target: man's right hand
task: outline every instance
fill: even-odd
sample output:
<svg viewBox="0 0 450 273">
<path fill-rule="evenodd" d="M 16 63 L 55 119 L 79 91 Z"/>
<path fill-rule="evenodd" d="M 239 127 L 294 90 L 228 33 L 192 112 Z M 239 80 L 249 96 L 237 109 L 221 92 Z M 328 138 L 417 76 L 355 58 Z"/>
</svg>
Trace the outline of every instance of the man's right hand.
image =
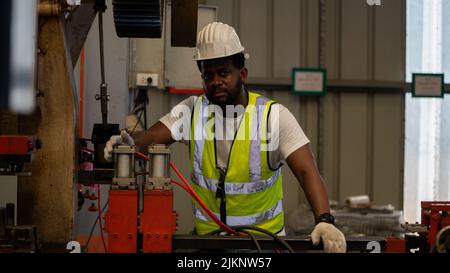
<svg viewBox="0 0 450 273">
<path fill-rule="evenodd" d="M 132 137 L 124 130 L 122 130 L 120 135 L 115 135 L 111 136 L 110 140 L 106 143 L 104 150 L 104 156 L 107 161 L 111 161 L 112 159 L 112 154 L 115 146 L 120 145 L 131 145 L 129 146 L 135 145 L 135 143 Z"/>
</svg>

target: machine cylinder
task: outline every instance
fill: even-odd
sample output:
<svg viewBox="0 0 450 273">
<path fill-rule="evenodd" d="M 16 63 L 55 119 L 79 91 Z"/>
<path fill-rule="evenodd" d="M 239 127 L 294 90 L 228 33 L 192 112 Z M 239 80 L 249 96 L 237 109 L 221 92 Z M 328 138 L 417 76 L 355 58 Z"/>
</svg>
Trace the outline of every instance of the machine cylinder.
<svg viewBox="0 0 450 273">
<path fill-rule="evenodd" d="M 118 164 L 117 177 L 122 178 L 126 178 L 130 177 L 130 156 L 127 154 L 119 154 L 118 157 Z"/>
<path fill-rule="evenodd" d="M 152 173 L 153 177 L 160 178 L 166 177 L 165 176 L 165 166 L 166 168 L 165 159 L 166 155 L 162 154 L 154 154 L 152 160 L 153 165 L 152 169 L 153 171 Z"/>
</svg>

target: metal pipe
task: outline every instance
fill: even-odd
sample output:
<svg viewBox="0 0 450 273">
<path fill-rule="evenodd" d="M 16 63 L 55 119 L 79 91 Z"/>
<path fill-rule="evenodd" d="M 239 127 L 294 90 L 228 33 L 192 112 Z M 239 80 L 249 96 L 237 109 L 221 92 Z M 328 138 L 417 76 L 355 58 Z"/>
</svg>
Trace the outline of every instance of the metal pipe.
<svg viewBox="0 0 450 273">
<path fill-rule="evenodd" d="M 106 127 L 108 123 L 108 105 L 109 97 L 107 91 L 107 86 L 105 76 L 104 53 L 104 46 L 103 23 L 103 14 L 106 10 L 105 0 L 99 0 L 95 2 L 94 9 L 97 11 L 98 15 L 99 39 L 100 64 L 101 75 L 100 94 L 96 96 L 96 100 L 100 100 L 101 105 L 102 123 Z"/>
</svg>

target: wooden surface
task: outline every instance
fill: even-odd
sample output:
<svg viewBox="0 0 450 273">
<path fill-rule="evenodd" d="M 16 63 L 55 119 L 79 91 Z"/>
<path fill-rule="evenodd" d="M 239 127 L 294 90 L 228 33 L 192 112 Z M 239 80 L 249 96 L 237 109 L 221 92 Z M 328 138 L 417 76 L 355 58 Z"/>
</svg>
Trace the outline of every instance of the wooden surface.
<svg viewBox="0 0 450 273">
<path fill-rule="evenodd" d="M 0 109 L 0 134 L 9 135 L 13 135 L 18 133 L 18 116 L 13 114 L 12 113 L 5 109 Z"/>
<path fill-rule="evenodd" d="M 20 132 L 34 133 L 42 142 L 42 149 L 36 152 L 30 166 L 32 177 L 20 177 L 18 188 L 18 224 L 32 224 L 38 226 L 38 238 L 41 242 L 60 243 L 66 243 L 72 240 L 74 231 L 75 197 L 75 186 L 76 154 L 74 153 L 76 145 L 76 128 L 77 106 L 75 97 L 70 57 L 66 50 L 63 21 L 58 18 L 40 18 L 39 47 L 45 53 L 38 56 L 38 87 L 45 96 L 38 99 L 38 109 L 35 114 L 20 121 Z"/>
</svg>

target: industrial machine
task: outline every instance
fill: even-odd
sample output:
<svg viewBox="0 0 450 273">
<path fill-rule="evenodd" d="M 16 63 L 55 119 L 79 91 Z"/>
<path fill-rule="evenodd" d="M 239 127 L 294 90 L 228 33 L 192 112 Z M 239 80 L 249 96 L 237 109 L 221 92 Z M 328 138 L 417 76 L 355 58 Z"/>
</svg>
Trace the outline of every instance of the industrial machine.
<svg viewBox="0 0 450 273">
<path fill-rule="evenodd" d="M 138 152 L 135 146 L 119 146 L 114 149 L 114 170 L 110 170 L 113 174 L 109 180 L 110 185 L 108 210 L 105 216 L 105 229 L 107 233 L 107 247 L 106 252 L 113 253 L 163 253 L 198 250 L 205 251 L 218 251 L 244 249 L 271 250 L 276 252 L 282 250 L 291 252 L 300 251 L 320 251 L 323 247 L 322 245 L 314 246 L 308 236 L 295 236 L 279 237 L 266 231 L 260 230 L 271 236 L 250 236 L 247 231 L 255 227 L 231 227 L 218 223 L 220 228 L 216 234 L 206 235 L 175 234 L 177 227 L 177 215 L 173 208 L 173 185 L 179 185 L 201 203 L 193 190 L 170 159 L 170 150 L 164 145 L 148 146 L 147 155 Z M 383 251 L 387 244 L 383 238 L 347 238 L 348 252 L 370 252 L 369 243 L 378 243 Z M 172 179 L 170 169 L 174 170 L 183 183 Z M 145 170 L 140 169 L 141 161 L 146 161 Z M 208 208 L 203 207 L 206 213 L 214 219 L 214 215 L 208 212 Z M 144 184 L 140 186 L 139 179 L 145 177 Z M 103 176 L 103 183 L 108 183 L 106 176 Z M 226 236 L 227 233 L 234 236 Z"/>
<path fill-rule="evenodd" d="M 407 252 L 416 251 L 422 253 L 434 252 L 443 253 L 450 253 L 450 202 L 446 201 L 438 202 L 440 201 L 423 201 L 421 204 L 421 223 L 409 224 L 411 223 L 405 223 L 402 227 L 406 233 L 404 239 L 394 238 L 386 238 L 387 245 L 386 250 L 388 252 Z"/>
<path fill-rule="evenodd" d="M 32 136 L 18 135 L 0 135 L 0 175 L 30 175 L 30 172 L 23 172 L 24 163 L 31 162 L 32 154 L 35 150 L 41 149 L 41 145 L 40 140 Z"/>
<path fill-rule="evenodd" d="M 135 253 L 141 251 L 145 253 L 160 252 L 172 252 L 172 237 L 176 230 L 176 215 L 173 211 L 173 191 L 169 171 L 170 150 L 164 145 L 149 146 L 148 157 L 136 152 L 135 147 L 125 146 L 119 146 L 114 150 L 115 166 L 114 176 L 109 194 L 109 208 L 105 218 L 108 235 L 108 251 L 116 253 Z M 148 160 L 145 172 L 137 174 L 146 176 L 143 194 L 139 194 L 139 190 L 136 179 L 135 170 L 135 153 Z M 143 204 L 142 211 L 138 208 L 139 198 L 143 198 Z"/>
<path fill-rule="evenodd" d="M 199 249 L 208 251 L 230 249 L 268 249 L 276 249 L 283 248 L 292 252 L 297 251 L 319 251 L 323 246 L 313 246 L 308 236 L 264 237 L 253 238 L 246 233 L 233 233 L 226 229 L 231 228 L 241 232 L 250 226 L 245 228 L 223 226 L 219 225 L 220 229 L 235 236 L 205 235 L 175 235 L 177 224 L 177 216 L 173 209 L 173 184 L 177 184 L 182 187 L 195 198 L 195 193 L 170 160 L 170 150 L 164 145 L 157 145 L 148 147 L 147 155 L 140 154 L 134 146 L 118 146 L 114 151 L 114 174 L 109 195 L 109 208 L 105 218 L 108 235 L 108 252 L 121 253 L 162 253 L 182 251 L 188 249 Z M 415 232 L 407 234 L 402 238 L 385 238 L 379 237 L 347 238 L 348 252 L 393 252 L 408 253 L 415 249 L 419 252 L 450 252 L 450 202 L 422 202 L 422 219 L 421 224 L 406 224 L 402 226 L 406 232 Z M 185 183 L 185 186 L 170 178 L 170 166 Z M 138 166 L 134 163 L 142 160 L 148 161 L 144 172 L 137 172 Z M 140 188 L 137 182 L 139 176 L 145 176 L 145 183 L 140 194 Z M 143 203 L 142 208 L 138 209 L 141 200 Z M 208 208 L 203 209 L 208 213 Z"/>
<path fill-rule="evenodd" d="M 31 162 L 33 153 L 41 148 L 41 141 L 35 137 L 23 135 L 0 135 L 0 176 L 30 176 L 31 172 L 27 169 L 25 164 Z M 25 252 L 32 253 L 38 251 L 37 230 L 37 226 L 27 225 L 21 225 L 17 226 L 15 222 L 15 203 L 7 203 L 5 207 L 0 206 L 0 253 L 5 252 Z"/>
</svg>

